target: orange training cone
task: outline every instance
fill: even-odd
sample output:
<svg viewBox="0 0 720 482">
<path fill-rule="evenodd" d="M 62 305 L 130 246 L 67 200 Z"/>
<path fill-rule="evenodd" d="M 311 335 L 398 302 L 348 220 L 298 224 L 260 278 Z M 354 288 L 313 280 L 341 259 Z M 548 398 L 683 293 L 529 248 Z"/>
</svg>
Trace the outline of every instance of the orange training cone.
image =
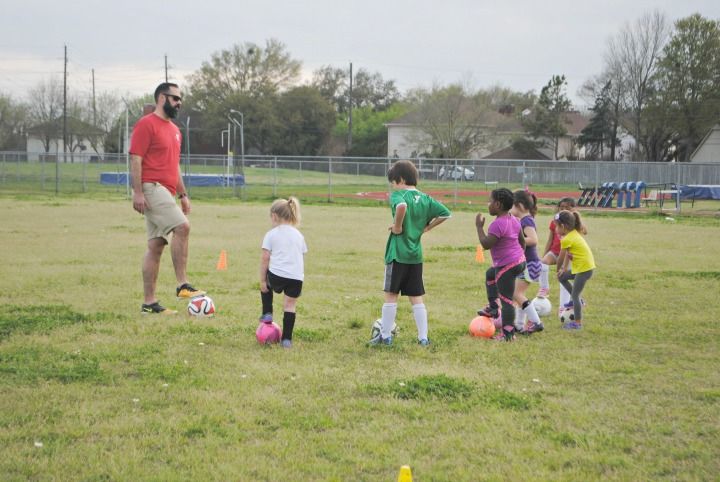
<svg viewBox="0 0 720 482">
<path fill-rule="evenodd" d="M 398 478 L 398 482 L 412 482 L 412 475 L 410 466 L 406 465 L 405 465 L 400 468 L 400 470 Z"/>
<path fill-rule="evenodd" d="M 221 250 L 217 264 L 216 270 L 226 270 L 227 268 L 227 255 L 226 250 Z"/>
<path fill-rule="evenodd" d="M 475 261 L 479 263 L 483 263 L 485 259 L 484 257 L 484 253 L 482 245 L 478 244 L 476 250 Z"/>
</svg>

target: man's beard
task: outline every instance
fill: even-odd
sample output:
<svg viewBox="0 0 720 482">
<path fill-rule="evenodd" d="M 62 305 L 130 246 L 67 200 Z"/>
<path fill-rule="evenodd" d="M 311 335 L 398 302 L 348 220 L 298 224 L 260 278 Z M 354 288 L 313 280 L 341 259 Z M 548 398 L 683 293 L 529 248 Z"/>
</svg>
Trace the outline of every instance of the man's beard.
<svg viewBox="0 0 720 482">
<path fill-rule="evenodd" d="M 180 107 L 179 105 L 174 107 L 170 102 L 167 98 L 163 106 L 163 110 L 168 117 L 172 119 L 176 118 L 178 114 Z"/>
</svg>

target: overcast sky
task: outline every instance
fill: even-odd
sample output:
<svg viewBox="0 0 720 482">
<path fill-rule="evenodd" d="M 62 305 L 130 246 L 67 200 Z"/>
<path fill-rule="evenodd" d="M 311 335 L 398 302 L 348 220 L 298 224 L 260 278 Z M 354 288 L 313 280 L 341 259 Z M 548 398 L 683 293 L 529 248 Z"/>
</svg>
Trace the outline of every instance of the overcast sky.
<svg viewBox="0 0 720 482">
<path fill-rule="evenodd" d="M 164 78 L 164 55 L 168 56 L 171 80 L 181 82 L 214 53 L 238 43 L 253 42 L 263 45 L 266 39 L 275 38 L 283 42 L 294 59 L 301 60 L 306 77 L 322 65 L 363 68 L 394 80 L 402 92 L 410 88 L 461 81 L 480 88 L 498 84 L 521 91 L 540 90 L 553 74 L 566 74 L 570 97 L 578 104 L 577 89 L 585 80 L 600 72 L 606 43 L 623 25 L 656 8 L 665 14 L 671 22 L 697 12 L 708 18 L 720 19 L 720 0 L 614 0 L 596 1 L 574 0 L 431 0 L 327 0 L 283 1 L 261 0 L 230 1 L 80 0 L 2 0 L 0 19 L 0 92 L 24 98 L 29 87 L 53 76 L 62 81 L 64 44 L 68 46 L 69 87 L 76 92 L 91 93 L 91 69 L 95 69 L 96 90 L 135 96 L 151 92 Z"/>
</svg>

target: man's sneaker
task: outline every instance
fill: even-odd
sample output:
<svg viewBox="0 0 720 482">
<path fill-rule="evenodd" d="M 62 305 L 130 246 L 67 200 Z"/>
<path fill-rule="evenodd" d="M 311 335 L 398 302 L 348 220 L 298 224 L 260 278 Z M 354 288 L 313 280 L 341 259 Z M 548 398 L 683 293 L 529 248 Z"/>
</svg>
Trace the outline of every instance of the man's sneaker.
<svg viewBox="0 0 720 482">
<path fill-rule="evenodd" d="M 292 347 L 292 341 L 288 339 L 283 339 L 281 342 L 281 346 L 288 349 Z"/>
<path fill-rule="evenodd" d="M 582 324 L 581 324 L 574 321 L 563 324 L 562 328 L 566 330 L 577 330 L 582 329 Z"/>
<path fill-rule="evenodd" d="M 542 324 L 536 324 L 532 321 L 528 321 L 526 324 L 525 328 L 522 333 L 525 334 L 530 334 L 540 332 L 544 330 L 544 325 Z"/>
<path fill-rule="evenodd" d="M 273 321 L 273 317 L 272 313 L 264 313 L 259 319 L 260 322 L 267 323 L 272 323 Z"/>
<path fill-rule="evenodd" d="M 536 296 L 542 298 L 546 298 L 549 296 L 550 292 L 549 288 L 540 288 L 537 293 Z"/>
<path fill-rule="evenodd" d="M 418 340 L 418 344 L 421 346 L 426 347 L 430 345 L 430 343 L 429 339 L 425 338 Z"/>
<path fill-rule="evenodd" d="M 379 334 L 374 337 L 368 342 L 368 345 L 373 346 L 382 345 L 391 346 L 393 342 L 393 338 L 394 337 L 390 336 L 386 338 L 382 338 L 381 334 Z"/>
<path fill-rule="evenodd" d="M 206 295 L 206 292 L 201 290 L 197 290 L 188 283 L 185 283 L 180 286 L 176 288 L 176 294 L 178 299 L 182 299 L 193 298 L 200 296 Z"/>
<path fill-rule="evenodd" d="M 499 317 L 498 316 L 498 309 L 488 304 L 488 305 L 480 310 L 477 311 L 477 314 L 481 316 L 485 316 L 491 318 L 491 319 Z"/>
<path fill-rule="evenodd" d="M 157 301 L 150 304 L 142 304 L 141 311 L 142 314 L 155 314 L 170 315 L 174 315 L 178 313 L 177 311 L 166 308 L 161 305 Z"/>
</svg>

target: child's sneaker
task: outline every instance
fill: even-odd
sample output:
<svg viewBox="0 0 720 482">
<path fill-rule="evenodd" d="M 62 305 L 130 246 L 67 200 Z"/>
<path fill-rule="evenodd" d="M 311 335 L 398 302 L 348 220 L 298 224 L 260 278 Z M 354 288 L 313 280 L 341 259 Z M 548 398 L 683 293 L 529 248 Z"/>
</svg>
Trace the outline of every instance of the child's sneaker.
<svg viewBox="0 0 720 482">
<path fill-rule="evenodd" d="M 571 309 L 574 307 L 574 303 L 571 299 L 569 302 L 562 305 L 563 310 L 567 309 Z M 584 308 L 586 305 L 586 304 L 585 300 L 581 298 L 581 304 Z"/>
<path fill-rule="evenodd" d="M 577 330 L 582 329 L 582 324 L 574 321 L 566 323 L 561 327 L 566 330 Z"/>
<path fill-rule="evenodd" d="M 182 299 L 193 298 L 200 296 L 204 296 L 207 292 L 201 290 L 197 290 L 188 283 L 185 283 L 180 286 L 176 288 L 176 295 L 178 299 Z"/>
<path fill-rule="evenodd" d="M 284 348 L 288 349 L 292 347 L 292 341 L 288 339 L 283 339 L 281 342 L 281 346 Z"/>
<path fill-rule="evenodd" d="M 498 316 L 498 309 L 489 304 L 488 305 L 480 310 L 477 311 L 477 314 L 481 316 L 485 316 L 491 318 L 491 319 L 499 317 Z"/>
<path fill-rule="evenodd" d="M 273 321 L 273 317 L 272 313 L 264 313 L 259 319 L 259 321 L 265 323 L 272 323 Z"/>
<path fill-rule="evenodd" d="M 540 332 L 544 330 L 544 325 L 542 324 L 536 324 L 532 321 L 528 321 L 522 333 L 525 334 L 530 334 Z"/>
<path fill-rule="evenodd" d="M 430 343 L 429 339 L 425 338 L 418 340 L 418 344 L 423 347 L 426 347 L 430 345 Z"/>
<path fill-rule="evenodd" d="M 540 288 L 537 293 L 536 296 L 542 298 L 546 298 L 549 296 L 550 292 L 549 288 Z"/>
<path fill-rule="evenodd" d="M 176 310 L 172 310 L 165 307 L 161 305 L 157 301 L 150 304 L 142 304 L 141 311 L 142 314 L 155 314 L 170 315 L 174 315 L 178 313 Z"/>
<path fill-rule="evenodd" d="M 510 342 L 515 340 L 515 336 L 516 330 L 512 327 L 507 328 L 503 327 L 498 334 L 492 338 L 496 341 L 505 341 Z"/>
</svg>

